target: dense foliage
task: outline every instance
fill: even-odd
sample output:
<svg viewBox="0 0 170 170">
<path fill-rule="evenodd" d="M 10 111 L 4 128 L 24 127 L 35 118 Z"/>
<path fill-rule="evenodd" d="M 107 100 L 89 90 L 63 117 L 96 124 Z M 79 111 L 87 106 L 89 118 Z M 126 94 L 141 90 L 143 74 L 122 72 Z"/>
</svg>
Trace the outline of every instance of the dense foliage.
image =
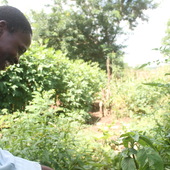
<svg viewBox="0 0 170 170">
<path fill-rule="evenodd" d="M 145 10 L 155 8 L 155 3 L 151 0 L 134 0 L 130 1 L 120 0 L 102 0 L 75 0 L 71 1 L 67 0 L 54 0 L 54 4 L 50 5 L 51 13 L 45 15 L 42 11 L 38 14 L 35 12 L 33 12 L 33 26 L 37 28 L 35 29 L 36 37 L 41 37 L 48 45 L 48 47 L 53 47 L 58 50 L 59 49 L 67 53 L 67 56 L 72 59 L 82 59 L 86 61 L 94 61 L 99 63 L 102 68 L 105 68 L 106 64 L 106 59 L 110 54 L 115 53 L 114 58 L 112 58 L 113 64 L 123 66 L 122 55 L 123 55 L 122 48 L 125 46 L 119 41 L 122 34 L 126 34 L 128 29 L 128 25 L 132 30 L 137 24 L 137 19 L 147 20 L 147 18 L 144 13 Z M 41 18 L 45 17 L 45 22 L 43 18 L 43 25 L 41 28 L 42 22 Z M 37 27 L 37 22 L 38 23 L 38 30 Z"/>
<path fill-rule="evenodd" d="M 105 75 L 103 71 L 101 71 L 96 63 L 84 63 L 82 60 L 72 61 L 67 58 L 60 52 L 56 52 L 51 49 L 46 49 L 43 47 L 35 47 L 31 49 L 33 50 L 25 54 L 18 65 L 9 67 L 7 70 L 0 73 L 0 94 L 1 92 L 0 100 L 1 106 L 0 104 L 0 109 L 7 108 L 11 110 L 24 109 L 25 105 L 32 99 L 32 92 L 39 89 L 41 91 L 54 89 L 55 91 L 53 98 L 56 102 L 59 100 L 63 107 L 72 109 L 77 108 L 90 109 L 92 102 L 96 96 L 96 93 L 100 91 L 101 88 L 105 81 Z"/>
<path fill-rule="evenodd" d="M 55 104 L 51 101 L 50 96 L 53 95 L 53 91 L 49 91 L 42 94 L 36 92 L 34 95 L 34 99 L 31 103 L 31 105 L 26 107 L 26 111 L 21 113 L 16 112 L 11 116 L 9 115 L 5 116 L 1 116 L 1 127 L 4 130 L 1 132 L 3 135 L 0 142 L 1 147 L 10 151 L 15 155 L 32 160 L 36 160 L 43 164 L 48 165 L 58 170 L 98 169 L 108 168 L 112 166 L 112 159 L 111 159 L 114 155 L 113 151 L 110 150 L 110 155 L 106 152 L 108 149 L 104 148 L 100 143 L 96 143 L 93 138 L 86 138 L 82 133 L 82 123 L 84 123 L 83 112 L 67 112 L 67 116 L 63 115 L 58 116 L 57 111 L 59 108 L 56 109 L 48 106 Z M 4 129 L 8 127 L 10 129 Z"/>
<path fill-rule="evenodd" d="M 114 122 L 111 125 L 100 127 L 100 133 L 94 135 L 88 128 L 87 121 L 90 117 L 88 112 L 92 102 L 105 84 L 105 73 L 98 66 L 98 64 L 90 62 L 86 63 L 82 60 L 78 60 L 74 61 L 67 58 L 61 51 L 57 51 L 44 47 L 38 47 L 36 46 L 21 58 L 21 63 L 10 67 L 0 73 L 0 139 L 0 144 L 3 149 L 7 149 L 15 155 L 31 160 L 38 161 L 42 164 L 48 165 L 57 170 L 158 170 L 170 169 L 169 153 L 170 147 L 170 116 L 169 112 L 170 108 L 169 100 L 170 96 L 169 73 L 169 67 L 164 66 L 157 69 L 148 69 L 143 70 L 127 69 L 118 76 L 113 74 L 110 83 L 111 97 L 103 104 L 111 106 L 111 114 L 116 118 L 125 117 L 131 119 L 131 124 L 125 124 L 124 129 L 117 135 L 112 126 Z M 69 1 L 53 1 L 59 6 L 53 6 L 51 14 L 47 15 L 41 14 L 42 18 L 46 17 L 46 23 L 39 22 L 43 29 L 36 30 L 41 34 L 44 43 L 55 48 L 65 51 L 70 58 L 81 58 L 85 60 L 93 60 L 103 64 L 104 57 L 109 56 L 113 56 L 113 62 L 121 62 L 118 58 L 121 54 L 121 45 L 116 44 L 117 36 L 122 34 L 121 25 L 121 21 L 127 21 L 132 28 L 137 24 L 135 22 L 138 17 L 144 20 L 143 9 L 155 7 L 150 0 L 123 1 L 106 1 L 90 0 L 86 1 L 80 0 L 73 1 L 67 4 L 72 6 L 69 10 L 63 8 L 63 3 Z M 165 55 L 169 54 L 169 48 L 168 44 L 169 40 L 168 35 L 164 42 L 165 48 L 160 48 Z M 34 13 L 34 17 L 39 18 L 40 14 Z M 38 33 L 35 37 L 39 37 Z"/>
<path fill-rule="evenodd" d="M 162 106 L 166 103 L 168 103 L 169 90 L 168 86 L 169 76 L 165 73 L 169 72 L 169 70 L 168 65 L 167 67 L 142 70 L 125 69 L 123 74 L 125 75 L 119 79 L 113 79 L 113 81 L 111 85 L 111 94 L 110 101 L 107 101 L 112 103 L 112 113 L 118 117 L 118 118 L 135 114 L 138 115 L 149 115 L 159 111 L 160 110 L 162 110 Z"/>
<path fill-rule="evenodd" d="M 106 169 L 111 170 L 130 170 L 147 169 L 162 170 L 170 166 L 169 159 L 169 119 L 168 111 L 169 107 L 168 101 L 169 97 L 169 86 L 164 87 L 163 85 L 168 81 L 168 76 L 163 76 L 168 70 L 168 66 L 166 69 L 161 69 L 150 71 L 130 70 L 125 72 L 125 77 L 121 79 L 115 79 L 113 84 L 112 91 L 114 95 L 114 100 L 111 101 L 114 103 L 113 111 L 117 108 L 117 113 L 114 112 L 111 114 L 119 114 L 119 116 L 128 116 L 134 119 L 134 127 L 133 125 L 125 127 L 128 132 L 121 135 L 119 140 L 113 140 L 112 138 L 115 133 L 109 124 L 108 128 L 102 127 L 100 135 L 94 134 L 91 137 L 88 127 L 85 123 L 89 117 L 88 113 L 81 109 L 73 109 L 71 110 L 64 107 L 52 107 L 56 104 L 52 96 L 54 95 L 55 89 L 47 91 L 35 91 L 33 94 L 33 99 L 23 112 L 14 112 L 11 116 L 6 109 L 2 110 L 0 125 L 1 131 L 1 139 L 0 143 L 3 148 L 9 150 L 15 155 L 32 160 L 37 161 L 43 164 L 48 165 L 58 170 L 62 169 L 72 170 L 81 169 L 102 170 Z M 150 86 L 143 85 L 145 88 L 138 88 L 139 84 L 149 82 L 149 80 L 155 83 Z M 141 108 L 143 103 L 145 105 L 145 113 L 138 112 Z M 122 103 L 126 104 L 123 111 L 122 108 L 118 108 Z M 162 85 L 158 88 L 155 82 L 162 82 Z M 154 104 L 152 98 L 155 91 L 160 95 L 154 95 Z M 140 132 L 135 132 L 134 130 L 138 130 Z M 134 97 L 138 95 L 138 98 Z M 126 86 L 121 85 L 126 84 Z"/>
</svg>

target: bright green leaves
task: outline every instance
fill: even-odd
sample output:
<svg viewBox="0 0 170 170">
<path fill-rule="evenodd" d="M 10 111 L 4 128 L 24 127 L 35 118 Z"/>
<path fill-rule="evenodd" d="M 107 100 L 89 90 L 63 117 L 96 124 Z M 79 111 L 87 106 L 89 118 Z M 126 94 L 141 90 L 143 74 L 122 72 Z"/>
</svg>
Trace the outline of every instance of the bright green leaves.
<svg viewBox="0 0 170 170">
<path fill-rule="evenodd" d="M 145 148 L 139 150 L 137 154 L 137 160 L 139 164 L 139 169 L 142 170 L 164 170 L 163 162 L 162 159 L 158 153 L 159 152 L 157 152 L 151 148 L 149 148 L 145 147 Z"/>
<path fill-rule="evenodd" d="M 32 49 L 24 55 L 21 59 L 21 63 L 15 66 L 10 66 L 7 70 L 0 73 L 0 104 L 1 102 L 0 109 L 6 108 L 12 111 L 19 109 L 24 110 L 25 106 L 33 97 L 33 92 L 39 90 L 42 92 L 47 91 L 54 89 L 54 93 L 53 98 L 54 101 L 58 98 L 64 107 L 71 109 L 75 108 L 82 109 L 89 109 L 94 98 L 96 93 L 99 92 L 105 81 L 105 73 L 100 69 L 96 63 L 86 63 L 82 60 L 72 61 L 67 58 L 59 51 L 55 52 L 53 49 L 49 49 L 33 45 Z"/>
<path fill-rule="evenodd" d="M 122 158 L 121 165 L 123 170 L 163 170 L 164 168 L 163 161 L 162 159 L 155 148 L 151 140 L 147 137 L 136 132 L 129 132 L 122 135 L 121 136 L 122 140 L 122 144 L 123 144 L 125 148 L 122 152 Z"/>
<path fill-rule="evenodd" d="M 140 149 L 137 151 L 131 149 L 132 152 L 130 153 L 136 154 L 136 158 L 134 157 L 126 157 L 122 159 L 121 166 L 123 170 L 164 170 L 164 167 L 162 159 L 158 153 L 159 152 L 157 152 L 151 148 L 150 148 L 144 147 L 146 148 Z M 135 162 L 136 160 L 136 164 L 135 166 Z"/>
<path fill-rule="evenodd" d="M 53 106 L 54 102 L 50 99 L 53 94 L 53 90 L 49 90 L 51 91 L 41 93 L 37 92 L 34 93 L 34 98 L 28 107 L 27 105 L 25 112 L 16 112 L 13 114 L 7 114 L 7 110 L 3 110 L 3 114 L 6 114 L 0 116 L 1 131 L 0 134 L 1 138 L 0 142 L 0 146 L 4 149 L 6 149 L 15 155 L 27 159 L 40 162 L 42 164 L 48 165 L 56 170 L 100 170 L 105 169 L 109 170 L 113 168 L 112 164 L 114 157 L 113 151 L 106 148 L 92 137 L 86 135 L 83 130 L 84 125 L 84 117 L 90 115 L 82 110 L 73 110 L 71 111 L 67 109 Z"/>
<path fill-rule="evenodd" d="M 122 170 L 136 170 L 135 164 L 133 158 L 129 157 L 127 157 L 123 159 L 121 163 Z"/>
</svg>

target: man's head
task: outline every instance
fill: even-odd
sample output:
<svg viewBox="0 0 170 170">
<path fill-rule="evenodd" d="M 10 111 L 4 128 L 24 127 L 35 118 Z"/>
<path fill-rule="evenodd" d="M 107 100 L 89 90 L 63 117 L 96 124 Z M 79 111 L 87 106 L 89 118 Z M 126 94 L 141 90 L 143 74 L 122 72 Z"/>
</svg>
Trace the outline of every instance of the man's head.
<svg viewBox="0 0 170 170">
<path fill-rule="evenodd" d="M 30 24 L 22 12 L 15 8 L 10 6 L 0 6 L 0 70 L 6 69 L 5 68 L 5 67 L 11 64 L 13 64 L 18 63 L 19 59 L 20 54 L 21 55 L 27 50 L 31 43 L 32 30 Z"/>
</svg>

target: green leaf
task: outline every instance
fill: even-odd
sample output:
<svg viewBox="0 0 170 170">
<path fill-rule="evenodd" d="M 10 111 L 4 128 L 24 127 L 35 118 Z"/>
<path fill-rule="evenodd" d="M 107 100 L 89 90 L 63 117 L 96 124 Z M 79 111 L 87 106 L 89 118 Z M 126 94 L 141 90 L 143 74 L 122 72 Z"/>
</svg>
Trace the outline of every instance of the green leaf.
<svg viewBox="0 0 170 170">
<path fill-rule="evenodd" d="M 164 170 L 164 167 L 163 162 L 161 158 L 158 153 L 159 152 L 157 152 L 151 148 L 144 148 L 140 150 L 139 150 L 137 154 L 137 160 L 139 164 L 140 170 Z"/>
<path fill-rule="evenodd" d="M 134 131 L 130 132 L 120 135 L 122 136 L 120 137 L 124 137 L 123 141 L 124 140 L 128 140 L 128 142 L 138 142 L 140 135 L 139 136 L 138 132 L 132 132 Z"/>
<path fill-rule="evenodd" d="M 170 133 L 165 137 L 170 138 Z"/>
<path fill-rule="evenodd" d="M 129 153 L 133 154 L 137 154 L 137 152 L 134 148 L 130 148 L 129 151 Z"/>
<path fill-rule="evenodd" d="M 141 69 L 151 64 L 150 62 L 146 63 L 145 63 L 138 67 L 138 69 Z"/>
<path fill-rule="evenodd" d="M 156 149 L 152 142 L 147 136 L 141 135 L 140 136 L 140 140 L 138 141 L 140 145 L 141 144 L 143 146 L 149 145 L 149 146 L 155 150 L 156 150 Z"/>
<path fill-rule="evenodd" d="M 166 73 L 165 76 L 170 75 L 170 73 Z"/>
<path fill-rule="evenodd" d="M 132 141 L 130 137 L 126 137 L 128 138 L 124 138 L 123 140 L 123 144 L 127 149 L 130 141 L 131 143 Z"/>
<path fill-rule="evenodd" d="M 138 133 L 137 133 L 132 136 L 132 137 L 134 141 L 138 142 L 139 138 L 140 137 Z"/>
<path fill-rule="evenodd" d="M 129 157 L 127 157 L 123 159 L 121 163 L 122 169 L 123 170 L 136 170 L 135 164 L 133 158 Z"/>
</svg>

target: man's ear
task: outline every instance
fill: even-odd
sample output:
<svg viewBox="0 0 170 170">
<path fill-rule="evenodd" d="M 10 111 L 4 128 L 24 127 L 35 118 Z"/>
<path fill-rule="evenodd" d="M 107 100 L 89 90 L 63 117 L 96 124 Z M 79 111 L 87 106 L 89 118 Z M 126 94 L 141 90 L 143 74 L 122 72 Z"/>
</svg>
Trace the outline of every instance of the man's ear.
<svg viewBox="0 0 170 170">
<path fill-rule="evenodd" d="M 4 20 L 0 20 L 0 37 L 4 31 L 5 30 L 7 29 L 7 22 Z"/>
</svg>

